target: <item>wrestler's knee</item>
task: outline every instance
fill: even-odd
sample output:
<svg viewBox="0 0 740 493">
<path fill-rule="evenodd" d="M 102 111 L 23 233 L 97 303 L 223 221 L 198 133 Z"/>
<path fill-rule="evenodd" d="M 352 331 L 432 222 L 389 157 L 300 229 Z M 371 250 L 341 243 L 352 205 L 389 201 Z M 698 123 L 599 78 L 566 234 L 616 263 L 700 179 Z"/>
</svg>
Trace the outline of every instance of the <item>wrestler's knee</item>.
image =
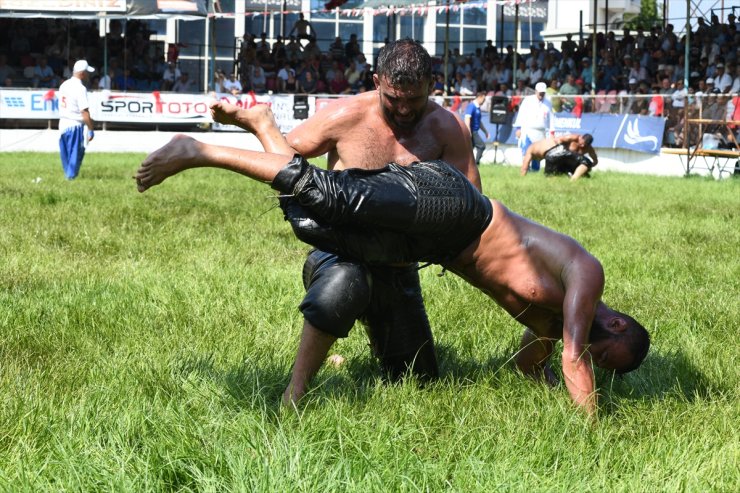
<svg viewBox="0 0 740 493">
<path fill-rule="evenodd" d="M 304 285 L 307 291 L 300 309 L 307 321 L 320 330 L 339 338 L 346 337 L 357 319 L 367 307 L 372 292 L 366 268 L 360 264 L 343 261 L 335 256 L 315 249 L 309 256 L 304 267 Z"/>
</svg>

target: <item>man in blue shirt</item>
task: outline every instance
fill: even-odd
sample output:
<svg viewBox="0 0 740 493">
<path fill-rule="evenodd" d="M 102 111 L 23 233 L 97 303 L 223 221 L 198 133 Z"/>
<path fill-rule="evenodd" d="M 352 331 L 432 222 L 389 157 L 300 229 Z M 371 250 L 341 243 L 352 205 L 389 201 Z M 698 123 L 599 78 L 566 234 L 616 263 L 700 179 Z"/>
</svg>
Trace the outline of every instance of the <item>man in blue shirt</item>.
<svg viewBox="0 0 740 493">
<path fill-rule="evenodd" d="M 487 139 L 489 138 L 489 134 L 485 126 L 481 126 L 481 107 L 485 99 L 486 94 L 485 91 L 478 91 L 474 100 L 467 106 L 464 117 L 464 122 L 470 131 L 472 138 L 472 144 L 475 151 L 475 159 L 476 165 L 480 165 L 480 160 L 484 151 L 486 146 L 484 141 L 481 137 L 479 131 L 483 130 Z"/>
</svg>

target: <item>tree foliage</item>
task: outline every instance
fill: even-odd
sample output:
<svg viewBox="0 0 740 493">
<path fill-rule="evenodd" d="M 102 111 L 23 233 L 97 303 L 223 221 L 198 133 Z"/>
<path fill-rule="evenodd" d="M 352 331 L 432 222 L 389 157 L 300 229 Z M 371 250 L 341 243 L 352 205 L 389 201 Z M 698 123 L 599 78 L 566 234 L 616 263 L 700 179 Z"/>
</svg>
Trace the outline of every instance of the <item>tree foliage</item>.
<svg viewBox="0 0 740 493">
<path fill-rule="evenodd" d="M 658 24 L 660 19 L 658 15 L 657 0 L 642 0 L 640 6 L 640 13 L 636 16 L 625 22 L 625 27 L 632 29 L 641 29 L 648 30 L 653 26 Z"/>
</svg>

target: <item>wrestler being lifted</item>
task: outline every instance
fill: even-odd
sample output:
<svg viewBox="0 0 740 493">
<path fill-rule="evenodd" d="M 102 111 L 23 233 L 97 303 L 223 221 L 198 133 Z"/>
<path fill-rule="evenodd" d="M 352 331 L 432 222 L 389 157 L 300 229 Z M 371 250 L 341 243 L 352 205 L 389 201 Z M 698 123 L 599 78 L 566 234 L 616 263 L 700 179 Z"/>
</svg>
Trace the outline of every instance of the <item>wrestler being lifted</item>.
<svg viewBox="0 0 740 493">
<path fill-rule="evenodd" d="M 280 202 L 286 217 L 301 240 L 357 260 L 382 263 L 428 261 L 441 264 L 490 296 L 525 328 L 515 360 L 523 374 L 555 384 L 559 380 L 548 364 L 556 341 L 563 339 L 562 368 L 565 384 L 574 402 L 591 415 L 598 409 L 593 365 L 623 373 L 636 369 L 648 353 L 649 333 L 634 319 L 607 306 L 601 299 L 605 281 L 602 265 L 575 240 L 515 214 L 500 203 L 484 197 L 459 171 L 438 160 L 401 166 L 392 163 L 380 170 L 327 171 L 310 165 L 285 143 L 271 147 L 277 154 L 210 146 L 211 152 L 218 153 L 217 166 L 269 184 L 288 198 Z M 145 159 L 135 177 L 140 192 L 187 168 L 215 165 L 194 159 L 197 140 L 177 138 Z M 276 137 L 277 128 L 267 107 L 242 111 L 219 103 L 212 107 L 214 119 L 237 118 L 261 140 Z M 311 358 L 325 358 L 328 348 L 318 348 Z"/>
</svg>

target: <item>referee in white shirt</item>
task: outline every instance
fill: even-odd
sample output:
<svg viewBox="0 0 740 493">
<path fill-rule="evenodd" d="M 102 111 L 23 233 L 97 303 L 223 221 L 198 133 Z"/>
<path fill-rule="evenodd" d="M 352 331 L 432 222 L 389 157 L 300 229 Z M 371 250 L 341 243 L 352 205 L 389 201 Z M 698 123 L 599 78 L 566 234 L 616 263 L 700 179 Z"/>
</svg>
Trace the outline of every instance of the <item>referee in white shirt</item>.
<svg viewBox="0 0 740 493">
<path fill-rule="evenodd" d="M 535 85 L 535 94 L 527 96 L 524 98 L 519 108 L 513 127 L 520 129 L 519 140 L 519 146 L 522 152 L 523 157 L 526 153 L 528 148 L 531 144 L 547 137 L 547 133 L 553 134 L 554 126 L 552 104 L 545 96 L 547 87 L 544 82 L 540 82 Z M 531 160 L 530 167 L 530 171 L 537 171 L 541 168 L 539 161 Z"/>
<path fill-rule="evenodd" d="M 67 179 L 72 180 L 78 175 L 85 152 L 85 145 L 94 138 L 93 121 L 90 115 L 87 90 L 83 82 L 87 80 L 90 73 L 95 71 L 94 67 L 89 66 L 86 60 L 78 60 L 73 67 L 73 75 L 60 86 L 58 93 L 60 117 L 59 122 L 60 138 L 59 143 L 60 153 L 63 169 Z"/>
</svg>

